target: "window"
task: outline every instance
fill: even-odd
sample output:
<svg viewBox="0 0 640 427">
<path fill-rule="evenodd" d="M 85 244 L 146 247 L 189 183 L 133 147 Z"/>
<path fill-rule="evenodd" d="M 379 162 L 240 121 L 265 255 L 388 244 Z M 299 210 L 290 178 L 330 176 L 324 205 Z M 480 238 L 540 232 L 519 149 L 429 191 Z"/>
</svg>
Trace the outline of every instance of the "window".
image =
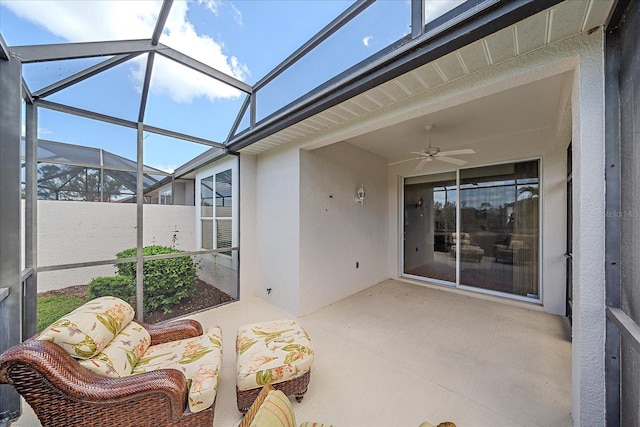
<svg viewBox="0 0 640 427">
<path fill-rule="evenodd" d="M 172 199 L 172 190 L 170 189 L 166 189 L 168 190 L 163 190 L 160 194 L 159 200 L 159 204 L 168 205 L 169 205 L 173 204 Z"/>
<path fill-rule="evenodd" d="M 216 248 L 232 248 L 232 209 L 233 205 L 232 192 L 232 179 L 231 168 L 215 175 L 215 196 Z"/>
<path fill-rule="evenodd" d="M 233 181 L 231 168 L 205 177 L 200 180 L 200 240 L 202 249 L 214 249 L 231 248 L 233 244 L 233 223 L 232 219 L 233 211 Z M 231 253 L 224 253 L 228 255 Z"/>
<path fill-rule="evenodd" d="M 234 298 L 238 298 L 239 294 L 238 281 L 240 250 L 239 252 L 238 201 L 239 194 L 238 181 L 239 159 L 232 155 L 212 164 L 209 168 L 198 171 L 195 179 L 196 231 L 196 243 L 198 248 L 204 250 L 212 250 L 216 252 L 200 255 L 198 259 L 200 268 L 198 274 L 202 280 L 213 285 Z M 175 193 L 174 198 L 178 197 L 179 193 Z"/>
</svg>

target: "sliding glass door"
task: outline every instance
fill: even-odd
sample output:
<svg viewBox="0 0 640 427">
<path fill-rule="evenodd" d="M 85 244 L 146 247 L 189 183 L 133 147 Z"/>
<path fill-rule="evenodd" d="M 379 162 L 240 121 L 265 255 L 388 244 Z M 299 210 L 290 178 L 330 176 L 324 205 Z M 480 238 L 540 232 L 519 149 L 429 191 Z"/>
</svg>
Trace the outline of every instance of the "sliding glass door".
<svg viewBox="0 0 640 427">
<path fill-rule="evenodd" d="M 424 277 L 452 283 L 456 283 L 456 271 L 455 254 L 452 248 L 453 235 L 456 231 L 456 215 L 457 197 L 456 172 L 409 178 L 405 179 L 404 196 L 404 273 L 408 275 Z"/>
<path fill-rule="evenodd" d="M 539 183 L 539 160 L 461 169 L 457 181 L 455 172 L 404 179 L 404 274 L 432 280 L 449 282 L 461 286 L 514 295 L 527 298 L 539 299 Z"/>
<path fill-rule="evenodd" d="M 460 170 L 460 229 L 470 237 L 468 246 L 461 248 L 460 284 L 490 290 L 534 298 L 538 298 L 539 197 L 538 161 L 524 162 L 466 169 Z M 473 264 L 466 254 L 482 250 L 484 256 Z"/>
</svg>

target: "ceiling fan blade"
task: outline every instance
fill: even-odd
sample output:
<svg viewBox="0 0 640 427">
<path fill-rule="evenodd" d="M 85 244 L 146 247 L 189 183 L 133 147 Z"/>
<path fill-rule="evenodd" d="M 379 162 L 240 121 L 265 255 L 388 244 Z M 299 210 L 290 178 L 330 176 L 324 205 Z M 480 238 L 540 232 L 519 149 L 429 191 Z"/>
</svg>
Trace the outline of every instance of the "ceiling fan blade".
<svg viewBox="0 0 640 427">
<path fill-rule="evenodd" d="M 475 150 L 471 149 L 459 149 L 461 150 L 442 151 L 435 155 L 439 157 L 442 156 L 450 156 L 461 155 L 476 154 Z"/>
<path fill-rule="evenodd" d="M 390 166 L 406 162 L 410 161 L 417 160 L 421 159 L 423 157 L 415 157 L 417 158 L 412 158 L 399 161 L 390 163 L 387 165 Z"/>
<path fill-rule="evenodd" d="M 423 168 L 426 164 L 427 163 L 432 160 L 429 158 L 423 158 L 418 164 L 415 169 L 417 171 Z"/>
<path fill-rule="evenodd" d="M 449 163 L 457 165 L 463 165 L 469 162 L 467 162 L 467 161 L 450 157 L 436 156 L 436 159 Z"/>
</svg>

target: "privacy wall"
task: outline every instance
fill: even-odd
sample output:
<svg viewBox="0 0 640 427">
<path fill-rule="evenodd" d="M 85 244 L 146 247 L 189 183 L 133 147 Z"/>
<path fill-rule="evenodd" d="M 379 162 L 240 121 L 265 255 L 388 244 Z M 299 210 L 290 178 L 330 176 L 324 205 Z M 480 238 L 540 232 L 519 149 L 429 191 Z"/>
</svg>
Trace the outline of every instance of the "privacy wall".
<svg viewBox="0 0 640 427">
<path fill-rule="evenodd" d="M 38 266 L 47 266 L 95 261 L 116 258 L 115 254 L 125 249 L 136 247 L 136 205 L 128 203 L 109 203 L 39 200 L 38 205 Z M 195 206 L 144 205 L 144 245 L 174 245 L 181 250 L 197 250 L 195 240 Z M 87 284 L 93 277 L 114 275 L 115 271 L 113 266 L 90 267 L 40 273 L 38 277 L 38 291 L 41 292 L 76 285 Z M 24 254 L 24 232 L 22 232 L 22 252 Z M 24 213 L 24 199 L 21 205 Z"/>
</svg>

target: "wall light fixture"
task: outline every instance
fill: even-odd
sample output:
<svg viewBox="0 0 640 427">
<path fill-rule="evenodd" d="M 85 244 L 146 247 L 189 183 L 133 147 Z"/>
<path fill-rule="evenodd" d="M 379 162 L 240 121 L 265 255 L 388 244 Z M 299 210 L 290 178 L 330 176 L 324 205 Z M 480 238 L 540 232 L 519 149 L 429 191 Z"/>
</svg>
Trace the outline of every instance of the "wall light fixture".
<svg viewBox="0 0 640 427">
<path fill-rule="evenodd" d="M 364 200 L 366 196 L 366 192 L 364 188 L 363 183 L 357 191 L 355 201 L 360 204 L 362 205 L 364 204 Z"/>
</svg>

